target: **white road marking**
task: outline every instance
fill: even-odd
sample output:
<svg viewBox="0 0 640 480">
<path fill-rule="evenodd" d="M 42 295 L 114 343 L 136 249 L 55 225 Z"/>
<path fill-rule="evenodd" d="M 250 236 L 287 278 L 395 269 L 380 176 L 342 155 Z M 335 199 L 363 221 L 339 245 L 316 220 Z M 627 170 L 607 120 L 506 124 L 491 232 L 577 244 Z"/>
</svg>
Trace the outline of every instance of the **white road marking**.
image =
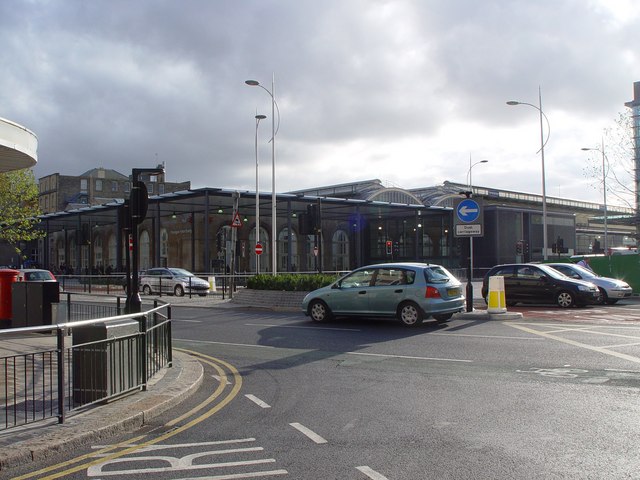
<svg viewBox="0 0 640 480">
<path fill-rule="evenodd" d="M 245 397 L 253 402 L 262 408 L 266 409 L 267 408 L 271 408 L 271 406 L 257 397 L 251 394 L 246 394 Z"/>
<path fill-rule="evenodd" d="M 360 466 L 355 468 L 373 480 L 388 480 L 387 477 L 386 477 L 367 466 Z"/>
<path fill-rule="evenodd" d="M 471 337 L 481 338 L 502 339 L 525 340 L 529 341 L 532 340 L 542 340 L 541 338 L 523 337 L 508 336 L 488 335 L 463 334 L 455 333 L 449 333 L 445 330 L 444 332 L 433 333 L 429 333 L 428 335 L 439 336 L 448 336 Z"/>
<path fill-rule="evenodd" d="M 368 356 L 388 358 L 410 359 L 417 360 L 441 361 L 454 362 L 473 363 L 473 360 L 456 359 L 444 358 L 431 357 L 411 356 L 398 355 L 384 354 L 371 353 L 361 352 L 344 352 L 344 354 L 349 355 Z"/>
<path fill-rule="evenodd" d="M 271 349 L 276 347 L 266 345 L 246 344 L 235 343 L 223 342 L 209 341 L 189 339 L 174 338 L 174 341 L 181 341 L 195 343 L 213 344 L 217 345 L 234 346 L 247 347 L 266 348 Z"/>
<path fill-rule="evenodd" d="M 248 323 L 244 325 L 247 326 L 270 327 L 284 328 L 297 329 L 320 330 L 348 331 L 361 332 L 361 329 L 338 328 L 328 327 L 321 327 L 299 326 L 288 325 L 268 324 L 258 324 Z"/>
<path fill-rule="evenodd" d="M 322 444 L 327 443 L 327 440 L 322 437 L 311 430 L 304 426 L 299 423 L 290 423 L 290 427 L 291 426 L 299 431 L 318 444 Z"/>
</svg>

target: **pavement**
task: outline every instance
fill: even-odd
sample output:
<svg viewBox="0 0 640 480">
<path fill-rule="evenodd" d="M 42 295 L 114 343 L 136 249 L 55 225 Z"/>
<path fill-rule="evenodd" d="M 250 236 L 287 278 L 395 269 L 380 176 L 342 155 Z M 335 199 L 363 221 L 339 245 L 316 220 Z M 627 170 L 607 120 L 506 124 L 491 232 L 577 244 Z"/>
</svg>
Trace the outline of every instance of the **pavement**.
<svg viewBox="0 0 640 480">
<path fill-rule="evenodd" d="M 45 459 L 59 452 L 98 442 L 121 433 L 130 432 L 143 427 L 145 423 L 183 401 L 196 392 L 203 380 L 203 367 L 195 358 L 174 350 L 172 367 L 164 369 L 152 379 L 146 391 L 140 391 L 106 404 L 102 404 L 82 411 L 68 413 L 63 424 L 58 424 L 57 419 L 46 420 L 23 426 L 0 431 L 0 474 L 10 468 Z M 241 294 L 234 294 L 234 300 L 219 295 L 203 297 L 161 297 L 174 306 L 233 308 L 250 306 Z M 5 337 L 0 345 L 0 357 L 19 352 L 32 351 L 43 344 L 54 340 L 41 334 L 24 335 L 9 338 Z M 522 313 L 488 313 L 479 293 L 480 289 L 478 285 L 474 290 L 475 311 L 456 314 L 455 318 L 482 320 L 509 320 L 522 318 Z M 109 297 L 89 295 L 83 296 L 82 301 L 107 301 Z M 272 310 L 292 310 L 293 307 L 271 307 Z M 142 296 L 143 307 L 151 300 Z"/>
</svg>

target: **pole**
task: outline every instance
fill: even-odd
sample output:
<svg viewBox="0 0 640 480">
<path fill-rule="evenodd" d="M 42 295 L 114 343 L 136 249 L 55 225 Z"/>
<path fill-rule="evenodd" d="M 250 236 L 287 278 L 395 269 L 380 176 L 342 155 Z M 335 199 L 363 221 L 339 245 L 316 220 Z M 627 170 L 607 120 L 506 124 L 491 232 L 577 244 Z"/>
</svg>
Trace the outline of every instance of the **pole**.
<svg viewBox="0 0 640 480">
<path fill-rule="evenodd" d="M 473 236 L 469 236 L 469 257 L 467 273 L 466 300 L 466 306 L 467 312 L 473 312 L 473 287 L 472 283 L 473 267 Z M 472 185 L 472 164 L 471 153 L 469 156 L 469 193 L 468 198 L 471 198 L 473 196 Z"/>
<path fill-rule="evenodd" d="M 259 202 L 259 167 L 258 144 L 258 128 L 260 120 L 266 118 L 266 116 L 256 114 L 255 119 L 256 119 L 255 140 L 255 155 L 256 171 L 255 175 L 256 179 L 255 208 L 255 223 L 256 221 L 255 242 L 257 246 L 260 242 L 260 217 L 259 213 L 260 209 Z M 260 274 L 260 255 L 256 254 L 256 274 Z"/>
<path fill-rule="evenodd" d="M 605 168 L 606 159 L 604 145 L 604 140 L 602 137 L 601 142 L 602 163 L 603 185 L 603 190 L 604 212 L 604 249 L 605 255 L 608 255 L 608 231 L 607 208 L 607 198 L 606 175 L 606 166 Z"/>
<path fill-rule="evenodd" d="M 545 147 L 543 127 L 543 115 L 541 95 L 541 87 L 539 87 L 539 115 L 540 119 L 541 153 L 542 179 L 543 225 L 543 258 L 546 262 L 548 258 L 547 248 L 548 244 L 547 235 L 547 211 L 546 188 L 545 166 L 544 145 Z"/>
<path fill-rule="evenodd" d="M 275 72 L 272 77 L 272 87 L 271 91 L 272 107 L 272 140 L 271 138 L 272 148 L 272 241 L 273 245 L 272 252 L 272 271 L 273 275 L 277 275 L 277 219 L 276 196 L 276 168 L 275 145 Z"/>
</svg>

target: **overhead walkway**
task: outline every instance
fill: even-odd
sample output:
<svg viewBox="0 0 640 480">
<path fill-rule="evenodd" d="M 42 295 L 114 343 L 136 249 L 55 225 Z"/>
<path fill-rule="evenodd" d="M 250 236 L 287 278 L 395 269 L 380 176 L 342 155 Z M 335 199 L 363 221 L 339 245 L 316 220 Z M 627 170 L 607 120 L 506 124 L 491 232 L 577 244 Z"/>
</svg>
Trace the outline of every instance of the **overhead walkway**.
<svg viewBox="0 0 640 480">
<path fill-rule="evenodd" d="M 26 128 L 7 119 L 0 118 L 0 173 L 32 167 L 37 163 L 37 138 L 35 134 Z"/>
</svg>

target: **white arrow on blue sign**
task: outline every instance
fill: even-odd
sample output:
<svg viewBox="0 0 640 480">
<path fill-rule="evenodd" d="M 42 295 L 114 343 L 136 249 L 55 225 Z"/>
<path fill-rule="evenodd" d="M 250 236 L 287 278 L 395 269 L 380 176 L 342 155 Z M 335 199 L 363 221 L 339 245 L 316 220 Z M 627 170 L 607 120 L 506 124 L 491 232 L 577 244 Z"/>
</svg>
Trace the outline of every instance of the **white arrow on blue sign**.
<svg viewBox="0 0 640 480">
<path fill-rule="evenodd" d="M 458 204 L 456 211 L 457 216 L 460 220 L 460 221 L 468 223 L 476 221 L 479 217 L 480 213 L 480 208 L 477 202 L 471 199 L 465 199 Z"/>
</svg>

